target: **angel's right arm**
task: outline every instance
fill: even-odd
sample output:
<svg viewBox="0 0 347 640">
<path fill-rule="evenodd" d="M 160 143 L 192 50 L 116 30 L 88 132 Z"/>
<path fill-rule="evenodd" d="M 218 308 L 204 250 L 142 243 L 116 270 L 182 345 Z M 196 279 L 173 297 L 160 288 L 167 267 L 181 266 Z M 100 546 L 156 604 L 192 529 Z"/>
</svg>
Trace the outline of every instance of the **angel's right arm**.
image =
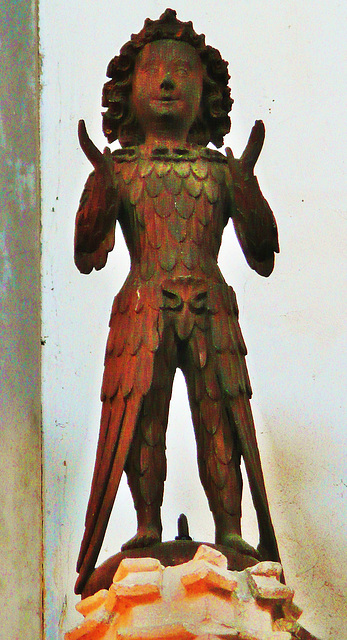
<svg viewBox="0 0 347 640">
<path fill-rule="evenodd" d="M 81 197 L 80 203 L 76 218 L 75 231 L 75 264 L 82 273 L 90 273 L 93 268 L 99 270 L 106 264 L 108 253 L 113 249 L 114 243 L 115 224 L 118 214 L 120 201 L 113 164 L 113 160 L 109 149 L 105 150 L 103 154 L 97 149 L 88 136 L 83 121 L 79 124 L 79 136 L 81 147 L 96 169 L 90 174 Z"/>
</svg>

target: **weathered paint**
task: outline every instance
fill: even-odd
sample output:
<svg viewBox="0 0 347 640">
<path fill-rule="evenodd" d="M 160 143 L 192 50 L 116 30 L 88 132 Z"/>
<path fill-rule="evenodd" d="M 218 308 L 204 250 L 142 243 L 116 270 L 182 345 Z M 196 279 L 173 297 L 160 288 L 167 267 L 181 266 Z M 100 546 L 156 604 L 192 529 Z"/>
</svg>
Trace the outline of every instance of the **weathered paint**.
<svg viewBox="0 0 347 640">
<path fill-rule="evenodd" d="M 13 0 L 0 3 L 0 98 L 0 320 L 0 415 L 1 435 L 0 464 L 2 479 L 0 486 L 0 537 L 1 559 L 0 592 L 1 601 L 0 624 L 2 637 L 36 640 L 41 637 L 42 625 L 42 523 L 41 500 L 41 415 L 40 392 L 40 245 L 39 154 L 39 120 L 38 111 L 39 91 L 38 66 L 37 2 L 29 0 Z"/>
</svg>

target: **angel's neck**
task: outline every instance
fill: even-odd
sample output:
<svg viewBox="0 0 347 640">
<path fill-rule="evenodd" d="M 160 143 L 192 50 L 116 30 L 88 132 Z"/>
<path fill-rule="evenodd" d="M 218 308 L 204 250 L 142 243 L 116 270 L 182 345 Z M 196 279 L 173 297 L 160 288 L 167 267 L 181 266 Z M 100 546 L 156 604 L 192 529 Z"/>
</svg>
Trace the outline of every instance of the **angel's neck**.
<svg viewBox="0 0 347 640">
<path fill-rule="evenodd" d="M 146 153 L 150 153 L 156 148 L 163 147 L 167 148 L 172 151 L 174 149 L 179 147 L 184 148 L 187 144 L 187 132 L 168 131 L 164 130 L 163 131 L 157 130 L 156 131 L 147 133 L 144 143 L 142 147 Z"/>
</svg>

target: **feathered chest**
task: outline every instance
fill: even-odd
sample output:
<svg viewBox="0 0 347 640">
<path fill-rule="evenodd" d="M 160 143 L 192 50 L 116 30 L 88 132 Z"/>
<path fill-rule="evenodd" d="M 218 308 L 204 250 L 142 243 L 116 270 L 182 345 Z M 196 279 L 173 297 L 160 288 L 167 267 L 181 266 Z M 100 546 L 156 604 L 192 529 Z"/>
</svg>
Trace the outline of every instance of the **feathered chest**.
<svg viewBox="0 0 347 640">
<path fill-rule="evenodd" d="M 171 271 L 180 263 L 190 271 L 208 255 L 216 261 L 223 229 L 226 223 L 227 202 L 229 195 L 226 183 L 226 159 L 223 155 L 206 148 L 194 153 L 183 150 L 176 152 L 143 157 L 134 148 L 132 157 L 129 153 L 115 157 L 115 165 L 123 206 L 123 217 L 120 221 L 132 258 L 142 263 L 150 260 L 166 271 Z"/>
</svg>

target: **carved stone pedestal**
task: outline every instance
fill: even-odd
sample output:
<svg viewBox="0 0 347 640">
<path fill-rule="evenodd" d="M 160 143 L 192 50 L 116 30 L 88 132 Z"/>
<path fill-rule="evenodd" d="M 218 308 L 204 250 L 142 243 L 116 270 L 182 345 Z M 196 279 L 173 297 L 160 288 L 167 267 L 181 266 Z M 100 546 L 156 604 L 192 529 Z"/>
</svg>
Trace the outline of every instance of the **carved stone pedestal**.
<svg viewBox="0 0 347 640">
<path fill-rule="evenodd" d="M 156 558 L 125 558 L 120 564 L 109 589 L 103 589 L 81 601 L 76 608 L 84 617 L 83 623 L 65 635 L 65 640 L 191 640 L 218 640 L 291 640 L 298 638 L 304 640 L 316 640 L 296 622 L 302 611 L 293 603 L 293 590 L 280 582 L 282 571 L 281 565 L 273 562 L 261 562 L 242 571 L 228 571 L 226 557 L 215 549 L 201 544 L 192 560 L 176 566 L 164 567 Z"/>
</svg>

